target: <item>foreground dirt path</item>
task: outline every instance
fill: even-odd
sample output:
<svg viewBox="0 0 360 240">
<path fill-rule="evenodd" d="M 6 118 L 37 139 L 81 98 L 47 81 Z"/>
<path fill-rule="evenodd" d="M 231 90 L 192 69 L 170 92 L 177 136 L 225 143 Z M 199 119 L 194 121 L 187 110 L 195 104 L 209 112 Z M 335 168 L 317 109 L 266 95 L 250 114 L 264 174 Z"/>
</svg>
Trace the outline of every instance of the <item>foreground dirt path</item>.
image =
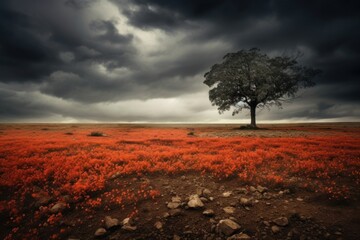
<svg viewBox="0 0 360 240">
<path fill-rule="evenodd" d="M 256 186 L 242 185 L 237 179 L 225 180 L 219 180 L 209 176 L 199 176 L 195 174 L 185 174 L 187 175 L 167 177 L 156 176 L 141 178 L 131 178 L 132 182 L 146 181 L 154 188 L 159 189 L 162 194 L 153 201 L 144 201 L 138 204 L 139 214 L 133 220 L 133 225 L 138 228 L 132 231 L 115 228 L 106 235 L 110 239 L 358 239 L 360 226 L 360 211 L 358 202 L 342 204 L 329 203 L 326 199 L 319 199 L 317 194 L 301 190 L 277 188 L 266 188 L 266 186 Z M 234 231 L 235 235 L 229 234 L 219 224 L 220 220 L 231 219 L 241 227 Z M 197 194 L 205 206 L 193 209 L 188 207 L 189 195 Z M 102 226 L 101 217 L 92 223 L 95 226 Z M 115 212 L 111 215 L 120 219 L 123 214 Z M 175 204 L 176 208 L 170 203 L 180 198 L 179 205 Z M 91 238 L 91 237 L 85 231 L 79 234 Z M 204 214 L 209 210 L 214 213 L 208 215 Z M 121 178 L 114 181 L 123 181 Z M 283 224 L 280 220 L 286 219 Z"/>
</svg>

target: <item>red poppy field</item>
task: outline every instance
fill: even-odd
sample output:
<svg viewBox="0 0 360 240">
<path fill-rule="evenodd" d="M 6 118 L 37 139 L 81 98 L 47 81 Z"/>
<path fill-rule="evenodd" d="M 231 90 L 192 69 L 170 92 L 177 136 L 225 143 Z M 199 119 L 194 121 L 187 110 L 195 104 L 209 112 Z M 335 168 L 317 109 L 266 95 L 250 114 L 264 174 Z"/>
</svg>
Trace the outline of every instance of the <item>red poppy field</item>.
<svg viewBox="0 0 360 240">
<path fill-rule="evenodd" d="M 360 153 L 360 124 L 348 124 L 322 124 L 264 125 L 264 130 L 241 130 L 232 125 L 88 125 L 55 124 L 29 125 L 22 124 L 0 125 L 0 239 L 229 239 L 359 239 Z M 199 196 L 204 206 L 191 207 L 188 200 L 191 195 Z M 222 220 L 237 222 L 239 226 L 230 231 L 224 229 Z M 275 218 L 287 218 L 287 224 L 278 224 Z M 245 204 L 243 199 L 250 200 L 251 204 Z M 212 210 L 213 214 L 205 214 L 206 210 Z M 112 225 L 108 225 L 109 219 L 114 220 Z"/>
</svg>

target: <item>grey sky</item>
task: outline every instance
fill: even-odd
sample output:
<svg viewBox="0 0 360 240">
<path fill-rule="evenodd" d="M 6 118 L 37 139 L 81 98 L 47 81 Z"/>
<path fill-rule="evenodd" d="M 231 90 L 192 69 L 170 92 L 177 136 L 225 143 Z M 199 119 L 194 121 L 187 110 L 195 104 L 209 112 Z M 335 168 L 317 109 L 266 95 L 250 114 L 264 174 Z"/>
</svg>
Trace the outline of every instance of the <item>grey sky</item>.
<svg viewBox="0 0 360 240">
<path fill-rule="evenodd" d="M 249 113 L 245 111 L 233 118 L 230 113 L 218 115 L 216 108 L 210 104 L 203 75 L 228 52 L 257 47 L 271 55 L 304 53 L 300 60 L 302 64 L 322 69 L 323 74 L 316 87 L 308 90 L 290 104 L 285 104 L 283 109 L 261 110 L 258 114 L 258 120 L 283 122 L 290 121 L 360 121 L 359 103 L 360 99 L 360 46 L 360 12 L 355 1 L 307 1 L 223 1 L 109 0 L 6 0 L 0 2 L 0 122 L 124 122 L 128 121 L 147 122 L 248 122 Z"/>
</svg>

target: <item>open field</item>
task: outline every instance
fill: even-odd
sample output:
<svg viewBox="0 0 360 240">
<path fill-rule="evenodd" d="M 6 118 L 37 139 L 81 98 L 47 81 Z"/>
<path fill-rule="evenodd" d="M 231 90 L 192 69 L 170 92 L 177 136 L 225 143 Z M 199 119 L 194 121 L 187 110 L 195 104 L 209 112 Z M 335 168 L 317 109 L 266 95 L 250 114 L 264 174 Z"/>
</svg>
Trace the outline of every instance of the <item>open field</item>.
<svg viewBox="0 0 360 240">
<path fill-rule="evenodd" d="M 112 239 L 228 239 L 247 239 L 245 234 L 253 239 L 360 239 L 360 123 L 321 123 L 307 124 L 260 125 L 264 130 L 240 130 L 237 125 L 170 125 L 82 124 L 0 124 L 0 239 L 94 239 L 96 230 L 103 227 L 107 232 L 97 238 Z M 194 201 L 188 201 L 191 194 Z"/>
</svg>

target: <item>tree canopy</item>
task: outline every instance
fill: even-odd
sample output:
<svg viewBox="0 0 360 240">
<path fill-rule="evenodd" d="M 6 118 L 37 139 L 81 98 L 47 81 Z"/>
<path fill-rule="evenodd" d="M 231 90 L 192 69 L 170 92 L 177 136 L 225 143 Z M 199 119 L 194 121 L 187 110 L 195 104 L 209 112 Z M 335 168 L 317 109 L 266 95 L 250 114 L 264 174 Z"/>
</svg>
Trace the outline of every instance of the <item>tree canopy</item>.
<svg viewBox="0 0 360 240">
<path fill-rule="evenodd" d="M 256 121 L 255 114 L 256 108 L 260 108 L 273 105 L 281 106 L 283 101 L 295 97 L 299 89 L 314 86 L 313 78 L 321 72 L 319 70 L 302 66 L 297 62 L 296 57 L 284 56 L 270 57 L 256 48 L 246 50 L 242 50 L 235 53 L 229 53 L 224 56 L 223 62 L 212 66 L 209 72 L 204 75 L 205 79 L 204 83 L 211 88 L 209 91 L 209 98 L 212 104 L 217 106 L 220 114 L 233 108 L 233 115 L 237 114 L 244 108 L 250 109 L 251 115 L 251 126 L 256 128 Z"/>
</svg>

